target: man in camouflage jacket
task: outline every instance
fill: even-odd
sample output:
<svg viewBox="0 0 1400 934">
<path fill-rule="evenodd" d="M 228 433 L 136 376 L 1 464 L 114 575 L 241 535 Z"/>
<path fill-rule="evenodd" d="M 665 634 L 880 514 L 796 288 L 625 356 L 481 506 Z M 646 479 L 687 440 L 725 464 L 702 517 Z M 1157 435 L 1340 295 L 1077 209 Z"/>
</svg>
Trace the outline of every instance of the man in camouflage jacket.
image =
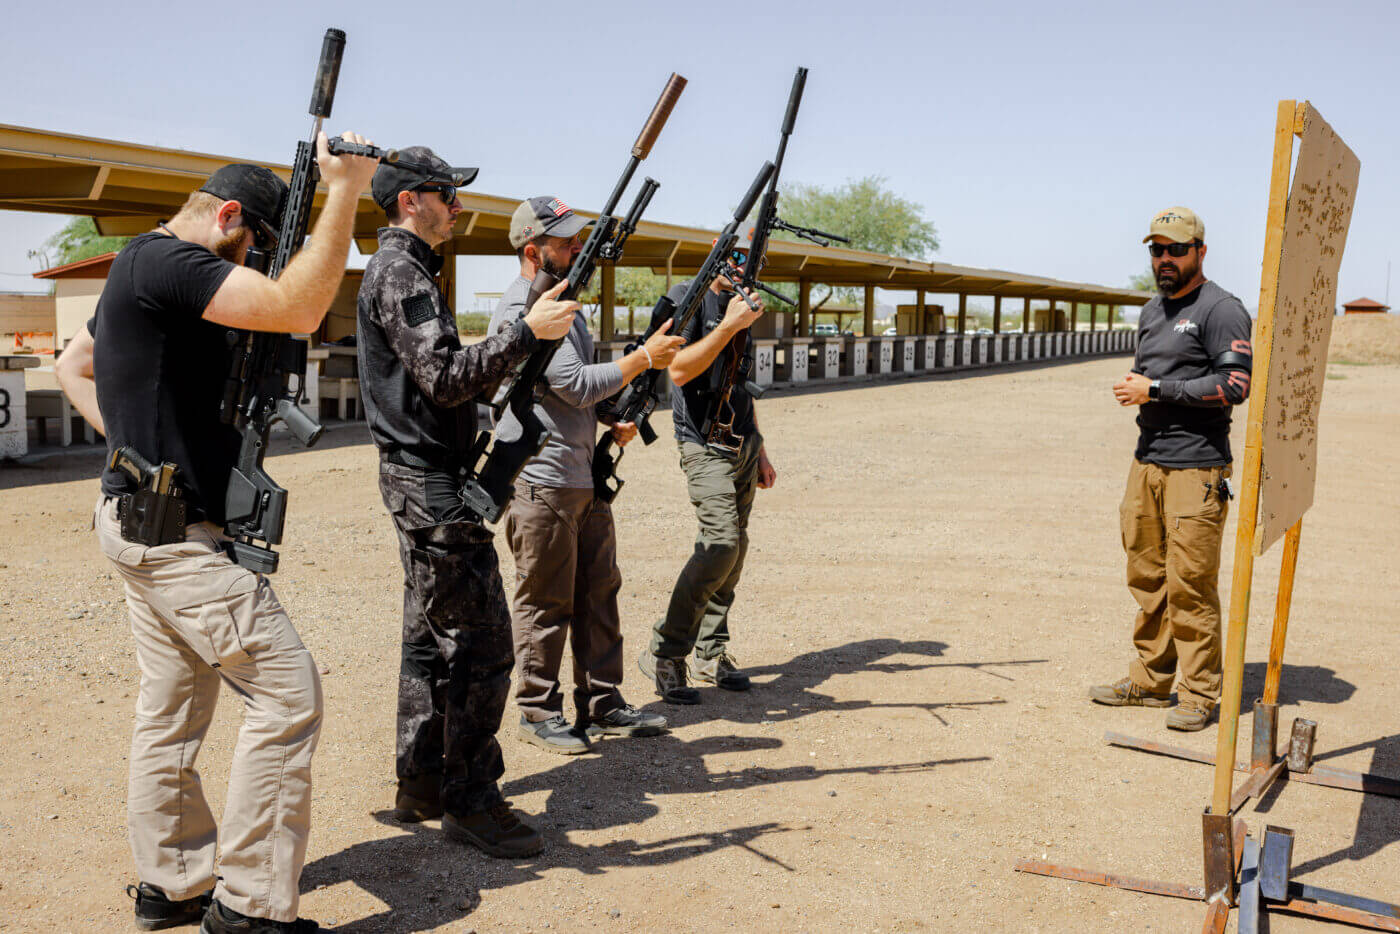
<svg viewBox="0 0 1400 934">
<path fill-rule="evenodd" d="M 391 165 L 379 167 L 371 192 L 389 219 L 378 233 L 379 249 L 368 263 L 358 299 L 358 366 L 367 422 L 381 455 L 380 490 L 397 529 L 405 574 L 403 631 L 397 719 L 397 818 L 409 822 L 442 816 L 444 833 L 502 858 L 532 855 L 540 850 L 540 835 L 511 812 L 497 786 L 504 767 L 496 734 L 503 714 L 513 661 L 510 621 L 491 533 L 464 509 L 460 494 L 477 428 L 474 401 L 489 397 L 500 381 L 538 345 L 566 335 L 578 304 L 554 300 L 558 290 L 546 296 L 512 328 L 469 347 L 462 347 L 453 312 L 433 280 L 443 261 L 432 250 L 449 239 L 461 207 L 454 188 Z M 474 177 L 475 169 L 454 170 L 425 146 L 401 150 L 406 159 Z"/>
</svg>

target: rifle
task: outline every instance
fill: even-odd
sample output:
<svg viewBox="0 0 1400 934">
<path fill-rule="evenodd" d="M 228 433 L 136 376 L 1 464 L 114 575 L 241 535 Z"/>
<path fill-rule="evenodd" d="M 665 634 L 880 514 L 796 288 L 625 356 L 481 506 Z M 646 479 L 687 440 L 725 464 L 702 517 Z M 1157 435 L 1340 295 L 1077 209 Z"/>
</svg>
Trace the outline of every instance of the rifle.
<svg viewBox="0 0 1400 934">
<path fill-rule="evenodd" d="M 461 493 L 467 509 L 483 521 L 498 522 L 513 494 L 514 482 L 524 465 L 542 450 L 548 438 L 548 430 L 533 412 L 536 388 L 560 344 L 567 338 L 544 342 L 523 363 L 502 400 L 491 405 L 498 417 L 507 407 L 522 427 L 521 438 L 510 442 L 497 438 L 488 453 L 491 431 L 481 431 L 467 459 L 473 469 Z M 647 177 L 627 214 L 621 221 L 612 214 L 641 161 L 646 158 L 685 86 L 686 79 L 673 72 L 631 150 L 630 158 L 581 251 L 571 265 L 560 300 L 572 300 L 588 286 L 598 262 L 617 262 L 628 239 L 660 184 Z M 542 294 L 558 284 L 558 279 L 541 269 L 530 285 L 525 305 L 527 314 Z"/>
<path fill-rule="evenodd" d="M 670 333 L 675 336 L 683 330 L 700 307 L 706 292 L 715 278 L 721 275 L 732 276 L 729 271 L 730 255 L 739 239 L 739 229 L 750 212 L 761 191 L 775 173 L 774 163 L 765 162 L 728 223 L 715 242 L 709 254 L 678 303 L 663 294 L 653 309 L 650 322 L 641 339 L 642 344 L 667 320 L 677 321 Z M 649 421 L 658 401 L 659 371 L 648 369 L 624 389 L 609 411 L 617 420 L 635 423 L 644 443 L 650 445 L 658 438 Z M 620 447 L 616 458 L 610 453 L 614 441 L 611 432 L 605 432 L 596 444 L 592 464 L 595 495 L 606 502 L 612 502 L 625 482 L 615 474 L 625 449 Z"/>
<path fill-rule="evenodd" d="M 833 240 L 849 244 L 849 239 L 813 228 L 790 224 L 777 215 L 778 182 L 787 146 L 801 101 L 808 69 L 798 66 L 780 132 L 780 141 L 774 163 L 775 168 L 761 202 L 743 275 L 739 282 L 740 294 L 757 290 L 765 292 L 790 305 L 797 304 L 791 298 L 759 281 L 758 274 L 765 262 L 767 246 L 773 230 L 783 230 L 823 246 L 830 246 Z M 742 380 L 751 398 L 760 398 L 765 390 L 746 378 L 751 367 L 750 334 L 747 329 L 734 337 L 723 352 L 726 362 L 722 370 L 713 371 L 712 390 L 717 397 L 701 429 L 708 446 L 731 456 L 736 456 L 744 439 L 733 432 L 734 412 L 731 401 L 733 390 Z"/>
<path fill-rule="evenodd" d="M 232 359 L 220 408 L 220 420 L 233 426 L 241 436 L 240 450 L 229 480 L 225 503 L 225 549 L 237 564 L 262 574 L 276 571 L 279 557 L 270 547 L 281 542 L 288 494 L 262 467 L 271 429 L 280 420 L 304 447 L 314 445 L 322 433 L 322 426 L 298 407 L 304 395 L 307 343 L 285 334 L 230 329 L 226 335 Z M 331 110 L 345 43 L 345 32 L 331 28 L 325 33 L 309 111 L 314 119 L 310 138 L 298 142 L 275 251 L 270 255 L 250 248 L 245 264 L 276 279 L 304 242 L 319 172 L 315 159 L 315 140 Z M 289 386 L 292 376 L 298 378 L 295 390 Z"/>
</svg>

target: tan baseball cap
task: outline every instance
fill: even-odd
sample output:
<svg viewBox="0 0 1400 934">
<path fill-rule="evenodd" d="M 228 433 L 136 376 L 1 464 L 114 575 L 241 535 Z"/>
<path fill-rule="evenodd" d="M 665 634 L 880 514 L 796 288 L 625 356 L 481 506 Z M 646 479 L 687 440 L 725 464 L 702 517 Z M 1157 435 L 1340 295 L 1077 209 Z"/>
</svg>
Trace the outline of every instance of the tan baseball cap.
<svg viewBox="0 0 1400 934">
<path fill-rule="evenodd" d="M 1204 242 L 1204 224 L 1196 214 L 1188 208 L 1177 206 L 1162 211 L 1153 217 L 1150 223 L 1149 234 L 1143 239 L 1144 243 L 1149 242 L 1153 236 L 1161 236 L 1178 243 L 1187 243 L 1197 240 Z"/>
<path fill-rule="evenodd" d="M 569 238 L 575 235 L 589 225 L 590 221 L 576 214 L 571 208 L 555 196 L 540 196 L 526 200 L 519 205 L 513 214 L 509 234 L 509 241 L 512 247 L 518 249 L 537 237 L 546 235 Z"/>
</svg>

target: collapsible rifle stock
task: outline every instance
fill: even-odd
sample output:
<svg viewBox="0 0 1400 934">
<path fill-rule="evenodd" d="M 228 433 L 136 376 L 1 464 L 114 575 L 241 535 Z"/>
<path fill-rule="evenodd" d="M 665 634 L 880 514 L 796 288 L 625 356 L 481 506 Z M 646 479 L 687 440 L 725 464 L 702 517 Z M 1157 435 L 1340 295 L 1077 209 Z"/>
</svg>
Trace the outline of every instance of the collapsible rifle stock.
<svg viewBox="0 0 1400 934">
<path fill-rule="evenodd" d="M 565 338 L 544 342 L 524 361 L 501 401 L 493 405 L 498 415 L 508 408 L 522 428 L 521 437 L 509 442 L 498 437 L 492 445 L 490 431 L 480 432 L 469 459 L 473 469 L 462 493 L 465 506 L 482 521 L 498 521 L 512 497 L 515 479 L 528 461 L 542 450 L 548 438 L 548 430 L 533 412 L 537 386 L 558 348 Z M 578 256 L 574 259 L 559 299 L 569 301 L 586 289 L 599 262 L 617 262 L 627 241 L 659 185 L 647 177 L 625 218 L 620 219 L 613 215 L 638 166 L 647 156 L 685 86 L 687 80 L 673 72 L 632 148 L 630 158 Z M 527 314 L 541 295 L 559 283 L 555 277 L 541 270 L 532 282 L 526 300 Z"/>
<path fill-rule="evenodd" d="M 780 132 L 780 141 L 774 163 L 775 168 L 761 202 L 743 275 L 737 284 L 742 294 L 758 290 L 774 296 L 789 305 L 796 304 L 791 298 L 759 281 L 758 276 L 766 261 L 766 252 L 773 230 L 783 230 L 823 246 L 830 246 L 831 241 L 849 242 L 845 237 L 785 222 L 777 214 L 778 184 L 788 140 L 792 132 L 805 85 L 807 68 L 798 66 Z M 748 378 L 752 367 L 751 333 L 747 329 L 733 337 L 722 353 L 725 362 L 723 367 L 713 370 L 711 389 L 715 399 L 701 427 L 707 445 L 719 452 L 732 456 L 737 455 L 744 439 L 732 431 L 735 414 L 732 403 L 732 392 L 742 381 L 751 397 L 759 398 L 764 390 Z"/>
<path fill-rule="evenodd" d="M 728 223 L 715 242 L 709 254 L 678 303 L 663 295 L 654 308 L 647 328 L 640 341 L 645 343 L 666 320 L 674 320 L 671 335 L 679 335 L 697 312 L 712 282 L 720 275 L 731 276 L 730 255 L 739 239 L 739 231 L 764 187 L 776 171 L 772 162 L 765 162 Z M 650 445 L 658 437 L 649 422 L 658 400 L 658 383 L 662 372 L 649 368 L 624 389 L 609 411 L 618 422 L 634 422 L 644 443 Z M 620 446 L 616 457 L 610 452 L 615 442 L 610 432 L 605 432 L 596 444 L 592 465 L 595 495 L 607 502 L 612 502 L 625 482 L 615 474 L 624 450 Z"/>
</svg>

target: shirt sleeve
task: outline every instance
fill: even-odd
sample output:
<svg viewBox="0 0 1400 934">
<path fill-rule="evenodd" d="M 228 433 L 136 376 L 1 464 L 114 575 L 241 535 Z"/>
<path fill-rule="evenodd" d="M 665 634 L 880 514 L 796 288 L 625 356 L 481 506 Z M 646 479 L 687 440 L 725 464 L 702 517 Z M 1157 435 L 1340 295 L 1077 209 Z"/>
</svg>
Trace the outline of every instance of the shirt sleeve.
<svg viewBox="0 0 1400 934">
<path fill-rule="evenodd" d="M 618 392 L 623 386 L 623 374 L 618 363 L 603 363 L 597 364 L 586 362 L 581 358 L 572 329 L 559 347 L 546 370 L 546 379 L 551 390 L 570 406 L 577 408 L 593 406 Z"/>
<path fill-rule="evenodd" d="M 405 262 L 381 276 L 377 285 L 375 310 L 388 342 L 419 389 L 434 404 L 447 409 L 491 393 L 499 382 L 534 349 L 538 342 L 523 321 L 517 321 L 485 339 L 468 347 L 462 347 L 456 328 L 455 317 L 430 279 Z"/>
<path fill-rule="evenodd" d="M 1205 376 L 1184 380 L 1161 380 L 1160 395 L 1162 400 L 1197 407 L 1226 407 L 1242 404 L 1249 396 L 1252 362 L 1251 321 L 1241 302 L 1232 295 L 1218 302 L 1202 325 L 1201 344 L 1210 361 L 1211 372 Z"/>
<path fill-rule="evenodd" d="M 150 260 L 139 264 L 140 277 L 136 285 L 138 290 L 157 307 L 180 309 L 196 317 L 201 317 L 217 291 L 234 269 L 234 265 L 200 245 L 170 237 L 152 238 L 145 248 Z"/>
</svg>

